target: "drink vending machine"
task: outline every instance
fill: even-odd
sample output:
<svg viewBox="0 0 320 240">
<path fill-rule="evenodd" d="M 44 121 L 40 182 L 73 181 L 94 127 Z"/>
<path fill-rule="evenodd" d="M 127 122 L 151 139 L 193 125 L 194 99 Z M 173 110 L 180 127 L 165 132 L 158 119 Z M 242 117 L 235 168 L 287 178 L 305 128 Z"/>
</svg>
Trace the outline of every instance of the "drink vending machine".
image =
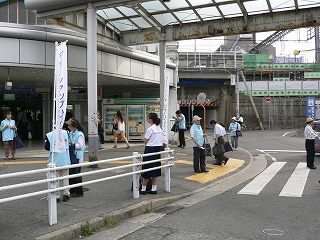
<svg viewBox="0 0 320 240">
<path fill-rule="evenodd" d="M 114 137 L 114 132 L 113 127 L 116 120 L 116 112 L 121 111 L 125 120 L 126 126 L 126 136 L 129 141 L 143 141 L 146 129 L 151 126 L 147 122 L 147 117 L 150 112 L 156 112 L 159 116 L 160 112 L 160 103 L 158 98 L 150 98 L 146 99 L 103 99 L 103 107 L 102 111 L 104 131 L 106 141 L 113 141 Z"/>
</svg>

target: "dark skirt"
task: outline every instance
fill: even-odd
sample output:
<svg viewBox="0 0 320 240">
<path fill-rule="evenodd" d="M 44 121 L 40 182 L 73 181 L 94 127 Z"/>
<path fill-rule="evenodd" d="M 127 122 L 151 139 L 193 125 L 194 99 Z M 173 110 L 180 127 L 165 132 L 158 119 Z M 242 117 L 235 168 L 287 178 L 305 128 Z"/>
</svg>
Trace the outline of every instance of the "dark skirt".
<svg viewBox="0 0 320 240">
<path fill-rule="evenodd" d="M 142 177 L 145 179 L 148 179 L 161 176 L 161 169 L 157 169 L 151 171 L 142 173 Z M 144 152 L 145 154 L 149 153 L 160 152 L 162 148 L 162 146 L 146 146 Z M 161 166 L 161 162 L 155 162 L 157 163 L 153 163 L 142 165 L 142 170 L 151 168 Z M 159 159 L 161 158 L 161 154 L 157 154 L 159 155 L 155 155 L 146 157 L 143 158 L 143 162 Z"/>
</svg>

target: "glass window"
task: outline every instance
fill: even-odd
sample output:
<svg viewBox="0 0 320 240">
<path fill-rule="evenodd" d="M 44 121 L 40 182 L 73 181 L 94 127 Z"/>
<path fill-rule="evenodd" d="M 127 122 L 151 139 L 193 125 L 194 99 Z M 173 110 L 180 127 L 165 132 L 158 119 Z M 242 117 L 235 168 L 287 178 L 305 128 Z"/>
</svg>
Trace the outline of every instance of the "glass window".
<svg viewBox="0 0 320 240">
<path fill-rule="evenodd" d="M 280 11 L 288 10 L 290 9 L 294 9 L 295 7 L 294 0 L 269 0 L 271 5 L 271 6 L 275 12 Z"/>
<path fill-rule="evenodd" d="M 156 20 L 163 26 L 167 25 L 176 24 L 178 23 L 176 19 L 173 17 L 171 13 L 165 13 L 163 14 L 153 15 Z"/>
<path fill-rule="evenodd" d="M 233 3 L 235 4 L 220 5 L 219 7 L 222 12 L 223 13 L 225 17 L 232 16 L 237 16 L 242 15 L 242 13 L 238 5 L 239 4 Z"/>
<path fill-rule="evenodd" d="M 6 2 L 4 3 L 0 3 L 0 22 L 8 22 L 8 3 Z"/>
<path fill-rule="evenodd" d="M 202 8 L 197 10 L 198 14 L 202 17 L 202 19 L 206 20 L 218 18 L 222 18 L 219 12 L 216 7 L 208 7 L 206 8 Z"/>
<path fill-rule="evenodd" d="M 19 1 L 18 6 L 18 14 L 19 12 L 18 19 L 18 23 L 21 24 L 26 24 L 26 9 L 24 4 L 23 1 Z"/>
<path fill-rule="evenodd" d="M 28 11 L 28 25 L 36 25 L 36 14 L 34 12 Z"/>
<path fill-rule="evenodd" d="M 132 18 L 131 20 L 141 28 L 149 28 L 152 26 L 141 17 L 137 17 L 139 18 Z"/>
<path fill-rule="evenodd" d="M 133 25 L 129 20 L 125 19 L 121 20 L 117 20 L 112 22 L 116 28 L 120 30 L 121 31 L 126 31 L 133 30 L 137 29 L 136 26 Z"/>
<path fill-rule="evenodd" d="M 182 22 L 187 21 L 199 20 L 197 16 L 196 15 L 193 10 L 183 10 L 185 11 L 174 12 L 175 14 Z"/>
<path fill-rule="evenodd" d="M 123 16 L 117 11 L 113 8 L 109 8 L 109 9 L 98 10 L 97 13 L 98 14 L 105 19 L 110 19 L 119 18 Z"/>
<path fill-rule="evenodd" d="M 189 6 L 186 1 L 178 0 L 172 0 L 169 2 L 164 3 L 168 6 L 168 8 L 175 10 L 173 9 L 184 8 L 189 7 Z"/>
<path fill-rule="evenodd" d="M 153 1 L 149 2 L 145 2 L 140 4 L 149 12 L 152 13 L 154 12 L 166 10 L 166 8 L 158 1 Z"/>
<path fill-rule="evenodd" d="M 40 18 L 37 18 L 37 25 L 46 25 L 46 21 Z"/>
<path fill-rule="evenodd" d="M 315 1 L 311 2 L 310 0 L 298 0 L 298 5 L 300 10 L 301 9 L 313 7 L 320 7 L 320 3 L 319 1 Z"/>
<path fill-rule="evenodd" d="M 17 2 L 15 1 L 10 1 L 9 4 L 9 22 L 12 23 L 17 23 Z"/>
<path fill-rule="evenodd" d="M 207 4 L 212 4 L 212 1 L 210 0 L 189 0 L 189 2 L 190 2 L 192 6 L 197 6 Z"/>
<path fill-rule="evenodd" d="M 243 3 L 245 7 L 245 8 L 249 15 L 251 14 L 249 13 L 258 13 L 256 12 L 262 13 L 269 12 L 269 7 L 268 9 L 267 1 L 265 0 L 257 0 L 253 1 L 245 2 Z"/>
<path fill-rule="evenodd" d="M 118 7 L 117 9 L 121 11 L 124 15 L 129 16 L 136 16 L 137 14 L 132 8 L 124 7 Z"/>
</svg>

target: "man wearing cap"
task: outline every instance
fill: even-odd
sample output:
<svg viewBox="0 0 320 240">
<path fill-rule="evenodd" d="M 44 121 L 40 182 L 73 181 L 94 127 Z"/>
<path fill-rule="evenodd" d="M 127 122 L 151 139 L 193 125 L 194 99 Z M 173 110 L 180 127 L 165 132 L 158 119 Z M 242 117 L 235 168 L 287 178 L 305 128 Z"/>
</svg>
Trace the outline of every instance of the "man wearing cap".
<svg viewBox="0 0 320 240">
<path fill-rule="evenodd" d="M 314 123 L 313 119 L 311 118 L 307 118 L 306 122 L 307 124 L 304 131 L 304 136 L 306 140 L 305 142 L 305 146 L 307 154 L 306 160 L 307 162 L 307 167 L 311 169 L 316 169 L 316 166 L 314 166 L 315 147 L 315 138 L 319 138 L 319 132 L 314 131 L 313 127 Z"/>
<path fill-rule="evenodd" d="M 198 173 L 205 172 L 210 172 L 206 169 L 205 158 L 205 152 L 203 147 L 204 143 L 204 136 L 206 136 L 203 132 L 200 122 L 201 118 L 199 116 L 195 115 L 193 119 L 194 124 L 191 126 L 190 131 L 192 141 L 193 151 L 194 151 L 193 162 L 194 172 Z"/>
</svg>

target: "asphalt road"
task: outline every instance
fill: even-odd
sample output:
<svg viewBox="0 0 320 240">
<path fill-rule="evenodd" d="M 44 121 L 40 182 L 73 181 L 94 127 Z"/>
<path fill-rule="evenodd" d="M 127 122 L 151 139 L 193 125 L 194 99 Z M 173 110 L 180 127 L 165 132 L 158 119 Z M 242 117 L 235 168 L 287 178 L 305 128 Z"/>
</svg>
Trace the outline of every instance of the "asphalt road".
<svg viewBox="0 0 320 240">
<path fill-rule="evenodd" d="M 306 168 L 304 146 L 304 139 L 300 136 L 293 136 L 292 130 L 281 130 L 277 131 L 252 131 L 244 132 L 244 137 L 240 139 L 240 146 L 250 151 L 254 157 L 253 164 L 260 162 L 265 164 L 265 168 L 261 169 L 260 177 L 253 176 L 245 181 L 245 175 L 250 173 L 243 172 L 242 178 L 238 176 L 228 182 L 222 182 L 214 186 L 205 193 L 208 197 L 204 199 L 201 192 L 186 200 L 181 200 L 157 211 L 134 218 L 107 230 L 98 233 L 85 239 L 114 239 L 131 240 L 156 239 L 177 240 L 213 239 L 245 240 L 270 239 L 295 240 L 308 239 L 312 240 L 319 239 L 318 227 L 319 221 L 319 211 L 318 204 L 320 196 L 320 186 L 318 182 L 320 169 L 320 157 L 316 156 L 315 165 L 319 166 L 318 170 L 310 170 Z"/>
</svg>

